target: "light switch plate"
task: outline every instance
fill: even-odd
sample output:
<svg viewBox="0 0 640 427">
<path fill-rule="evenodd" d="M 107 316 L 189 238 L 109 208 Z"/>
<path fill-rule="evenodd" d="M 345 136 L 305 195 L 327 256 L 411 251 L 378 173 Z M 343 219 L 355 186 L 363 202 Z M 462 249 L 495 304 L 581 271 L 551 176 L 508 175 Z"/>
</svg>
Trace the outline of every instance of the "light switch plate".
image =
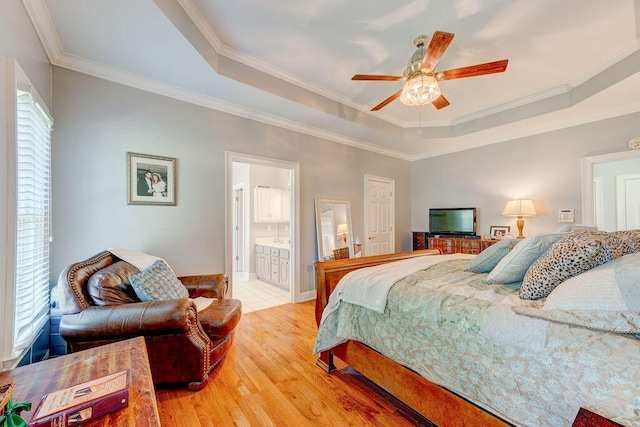
<svg viewBox="0 0 640 427">
<path fill-rule="evenodd" d="M 559 209 L 558 212 L 558 222 L 569 223 L 573 223 L 575 217 L 574 213 L 574 209 Z"/>
</svg>

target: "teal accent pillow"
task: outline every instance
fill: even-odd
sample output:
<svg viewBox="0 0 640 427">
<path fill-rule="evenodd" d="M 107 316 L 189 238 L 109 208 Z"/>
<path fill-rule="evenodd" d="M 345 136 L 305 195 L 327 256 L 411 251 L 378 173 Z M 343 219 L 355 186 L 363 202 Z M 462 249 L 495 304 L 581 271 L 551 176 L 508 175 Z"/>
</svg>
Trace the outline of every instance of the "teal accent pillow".
<svg viewBox="0 0 640 427">
<path fill-rule="evenodd" d="M 510 252 L 520 241 L 516 239 L 504 239 L 492 245 L 483 251 L 472 260 L 469 263 L 465 269 L 467 271 L 478 273 L 488 273 L 498 264 L 500 260 Z"/>
<path fill-rule="evenodd" d="M 507 255 L 503 257 L 487 277 L 487 282 L 491 284 L 507 284 L 522 281 L 529 267 L 557 241 L 561 238 L 567 236 L 567 234 L 543 234 L 530 237 L 520 241 Z"/>
<path fill-rule="evenodd" d="M 179 281 L 173 272 L 163 260 L 157 260 L 146 269 L 137 274 L 130 276 L 129 281 L 139 299 L 144 302 L 167 300 L 185 298 L 189 297 L 188 291 L 184 285 Z"/>
</svg>

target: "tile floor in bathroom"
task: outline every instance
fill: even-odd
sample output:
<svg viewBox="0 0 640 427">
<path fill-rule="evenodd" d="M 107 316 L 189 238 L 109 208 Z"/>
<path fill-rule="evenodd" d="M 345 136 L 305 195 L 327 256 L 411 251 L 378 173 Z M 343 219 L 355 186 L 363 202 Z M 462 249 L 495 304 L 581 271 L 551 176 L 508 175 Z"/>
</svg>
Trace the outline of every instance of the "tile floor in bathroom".
<svg viewBox="0 0 640 427">
<path fill-rule="evenodd" d="M 285 304 L 290 302 L 290 296 L 289 292 L 265 282 L 258 280 L 245 280 L 234 276 L 233 283 L 232 297 L 241 301 L 243 313 L 246 313 Z"/>
</svg>

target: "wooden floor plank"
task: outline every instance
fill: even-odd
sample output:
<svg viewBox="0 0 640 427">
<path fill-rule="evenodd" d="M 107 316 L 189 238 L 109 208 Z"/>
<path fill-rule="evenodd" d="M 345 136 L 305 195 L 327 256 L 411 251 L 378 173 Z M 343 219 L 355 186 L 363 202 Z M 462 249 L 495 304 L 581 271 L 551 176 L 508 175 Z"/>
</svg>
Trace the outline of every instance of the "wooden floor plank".
<svg viewBox="0 0 640 427">
<path fill-rule="evenodd" d="M 404 412 L 401 404 L 372 387 L 338 361 L 339 371 L 329 375 L 315 365 L 316 356 L 312 352 L 317 329 L 314 318 L 314 301 L 298 304 L 289 304 L 244 314 L 236 332 L 235 341 L 227 356 L 212 374 L 205 388 L 196 392 L 191 392 L 182 387 L 158 387 L 156 393 L 162 426 L 290 426 L 294 427 L 313 426 L 401 426 L 429 425 L 428 421 Z"/>
</svg>

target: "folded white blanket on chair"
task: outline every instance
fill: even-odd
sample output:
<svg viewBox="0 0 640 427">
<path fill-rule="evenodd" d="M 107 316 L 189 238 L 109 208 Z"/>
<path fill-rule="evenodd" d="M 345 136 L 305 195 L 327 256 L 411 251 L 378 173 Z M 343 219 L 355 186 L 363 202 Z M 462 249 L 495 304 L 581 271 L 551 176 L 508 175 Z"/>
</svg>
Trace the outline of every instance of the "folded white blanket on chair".
<svg viewBox="0 0 640 427">
<path fill-rule="evenodd" d="M 159 260 L 165 261 L 160 258 L 138 251 L 122 248 L 108 248 L 107 251 L 108 251 L 117 257 L 135 266 L 141 271 L 147 268 L 156 261 Z"/>
</svg>

